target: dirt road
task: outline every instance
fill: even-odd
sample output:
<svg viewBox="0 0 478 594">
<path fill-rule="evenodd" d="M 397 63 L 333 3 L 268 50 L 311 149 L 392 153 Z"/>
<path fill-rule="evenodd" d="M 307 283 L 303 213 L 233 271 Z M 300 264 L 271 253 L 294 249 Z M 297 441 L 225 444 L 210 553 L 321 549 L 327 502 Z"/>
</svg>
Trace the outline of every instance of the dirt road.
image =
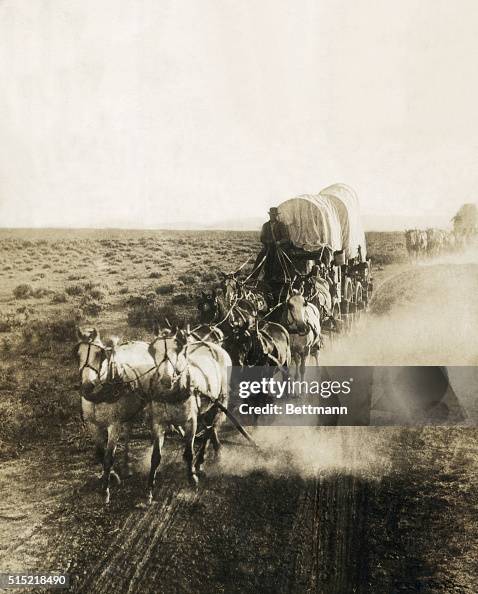
<svg viewBox="0 0 478 594">
<path fill-rule="evenodd" d="M 477 592 L 478 530 L 475 523 L 478 506 L 478 432 L 472 427 L 442 427 L 418 429 L 329 427 L 314 429 L 258 428 L 256 437 L 269 455 L 260 456 L 231 431 L 224 433 L 225 451 L 221 461 L 208 467 L 197 492 L 188 489 L 177 440 L 169 439 L 153 506 L 143 509 L 148 448 L 146 438 L 138 427 L 133 442 L 135 475 L 113 490 L 110 507 L 103 506 L 90 445 L 85 436 L 72 430 L 63 442 L 37 444 L 18 458 L 0 464 L 0 570 L 62 571 L 72 576 L 72 592 L 202 592 L 206 593 L 265 592 L 318 592 L 326 594 L 356 592 Z M 416 289 L 408 308 L 427 300 L 430 285 L 448 288 L 449 265 L 446 276 L 439 265 L 417 277 Z M 476 269 L 457 268 L 455 281 L 476 283 Z M 387 293 L 379 303 L 388 303 L 387 317 L 400 306 Z M 403 277 L 391 290 L 400 296 L 407 279 Z M 467 312 L 475 311 L 467 301 Z M 338 353 L 347 347 L 339 344 Z"/>
<path fill-rule="evenodd" d="M 2 542 L 1 569 L 36 569 L 64 571 L 73 576 L 73 592 L 384 592 L 409 591 L 476 592 L 476 562 L 478 551 L 476 521 L 478 453 L 475 429 L 438 428 L 422 430 L 382 428 L 322 428 L 315 467 L 301 468 L 301 463 L 311 463 L 302 450 L 302 439 L 312 440 L 312 435 L 293 435 L 278 458 L 246 460 L 254 455 L 248 447 L 228 443 L 223 467 L 211 468 L 197 493 L 188 489 L 177 452 L 172 452 L 162 471 L 155 503 L 148 509 L 137 508 L 144 494 L 144 479 L 132 478 L 116 489 L 109 509 L 103 506 L 97 484 L 89 480 L 94 471 L 85 449 L 62 445 L 51 458 L 39 457 L 46 452 L 32 451 L 12 468 L 2 467 L 2 491 L 17 494 L 1 507 L 2 528 L 7 525 L 11 540 Z M 142 467 L 143 442 L 136 440 L 137 470 Z"/>
</svg>

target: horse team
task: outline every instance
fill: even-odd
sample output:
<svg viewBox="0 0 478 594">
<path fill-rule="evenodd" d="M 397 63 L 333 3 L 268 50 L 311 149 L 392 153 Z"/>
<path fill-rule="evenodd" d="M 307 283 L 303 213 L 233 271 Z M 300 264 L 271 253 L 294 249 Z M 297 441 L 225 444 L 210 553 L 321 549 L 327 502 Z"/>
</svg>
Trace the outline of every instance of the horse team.
<svg viewBox="0 0 478 594">
<path fill-rule="evenodd" d="M 116 447 L 124 428 L 128 431 L 129 425 L 139 412 L 144 410 L 150 428 L 153 445 L 148 483 L 148 503 L 152 502 L 157 470 L 160 464 L 165 436 L 168 430 L 175 430 L 183 436 L 185 444 L 184 458 L 190 483 L 196 487 L 209 441 L 218 457 L 220 450 L 218 431 L 227 409 L 232 377 L 227 370 L 233 366 L 240 369 L 254 366 L 274 366 L 286 375 L 292 363 L 295 367 L 295 378 L 304 379 L 306 363 L 311 355 L 318 365 L 323 333 L 340 332 L 340 322 L 328 314 L 327 299 L 330 295 L 323 287 L 299 278 L 284 284 L 280 294 L 273 297 L 264 289 L 240 279 L 237 274 L 225 275 L 220 287 L 200 296 L 198 302 L 198 325 L 192 329 L 155 328 L 155 336 L 151 343 L 136 341 L 120 344 L 116 338 L 104 343 L 95 329 L 79 330 L 76 348 L 81 384 L 83 418 L 96 444 L 97 457 L 104 467 L 102 477 L 106 503 L 110 501 L 110 482 L 112 477 L 120 482 L 119 475 L 113 470 Z M 436 229 L 421 230 L 413 229 L 405 231 L 407 249 L 411 258 L 436 255 L 455 246 L 455 234 Z M 196 454 L 195 443 L 199 425 L 206 427 L 201 432 L 203 438 Z M 128 434 L 124 459 L 128 460 Z"/>
<path fill-rule="evenodd" d="M 293 360 L 296 367 L 296 377 L 303 377 L 308 356 L 313 355 L 317 362 L 321 344 L 321 318 L 319 307 L 310 301 L 303 291 L 290 287 L 274 306 L 270 307 L 264 293 L 240 281 L 236 275 L 227 275 L 219 290 L 202 294 L 198 302 L 199 325 L 193 329 L 155 328 L 153 342 L 132 341 L 121 345 L 115 337 L 104 343 L 96 329 L 78 329 L 78 342 L 75 348 L 79 367 L 83 419 L 96 444 L 96 454 L 103 467 L 102 480 L 106 504 L 110 502 L 110 484 L 113 477 L 119 484 L 120 478 L 114 469 L 115 453 L 121 435 L 126 428 L 125 472 L 129 474 L 128 459 L 128 429 L 139 412 L 144 411 L 151 432 L 152 450 L 146 500 L 151 503 L 166 433 L 173 429 L 184 437 L 184 458 L 190 485 L 197 486 L 209 441 L 218 457 L 220 450 L 218 429 L 227 411 L 231 380 L 228 370 L 234 365 L 240 369 L 250 366 L 274 366 L 286 375 Z M 195 444 L 200 425 L 203 438 L 196 453 Z"/>
<path fill-rule="evenodd" d="M 448 231 L 434 228 L 430 228 L 425 230 L 415 229 L 409 229 L 405 231 L 406 248 L 410 259 L 417 259 L 427 257 L 435 257 L 445 252 L 453 251 L 457 246 L 457 239 L 453 231 Z"/>
</svg>

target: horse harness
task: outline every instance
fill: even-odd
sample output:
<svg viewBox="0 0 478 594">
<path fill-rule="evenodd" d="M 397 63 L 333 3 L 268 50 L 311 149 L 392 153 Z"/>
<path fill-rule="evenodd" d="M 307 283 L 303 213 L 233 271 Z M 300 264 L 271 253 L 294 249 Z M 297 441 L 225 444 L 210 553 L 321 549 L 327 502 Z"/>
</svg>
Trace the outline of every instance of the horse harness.
<svg viewBox="0 0 478 594">
<path fill-rule="evenodd" d="M 108 358 L 108 349 L 96 343 L 90 341 L 86 342 L 80 342 L 76 346 L 78 349 L 81 344 L 87 344 L 88 349 L 87 352 L 85 362 L 79 370 L 80 377 L 85 369 L 89 368 L 96 373 L 99 378 L 101 371 L 101 367 L 104 360 Z M 95 347 L 100 350 L 101 354 L 101 358 L 100 362 L 99 369 L 95 368 L 90 362 L 91 347 Z"/>
<path fill-rule="evenodd" d="M 188 347 L 199 344 L 206 346 L 213 355 L 214 351 L 207 341 L 200 339 L 192 343 L 186 343 L 182 349 L 177 354 L 178 359 L 184 350 L 185 363 L 184 367 L 180 370 L 170 357 L 167 346 L 167 340 L 172 336 L 158 336 L 152 344 L 160 340 L 164 340 L 164 353 L 163 357 L 159 363 L 154 362 L 156 371 L 155 376 L 159 378 L 159 369 L 165 362 L 169 362 L 173 369 L 172 385 L 177 384 L 176 388 L 171 390 L 169 395 L 165 400 L 170 404 L 177 404 L 186 400 L 189 396 L 183 398 L 181 387 L 179 381 L 183 373 L 187 372 L 191 364 L 198 369 L 201 368 L 193 362 L 189 360 L 187 355 Z M 189 373 L 186 380 L 187 381 L 186 388 L 190 393 L 192 391 L 196 399 L 198 410 L 200 407 L 200 396 L 202 395 L 208 398 L 215 404 L 216 399 L 207 394 L 201 393 L 195 388 L 191 389 L 191 374 Z M 207 386 L 207 390 L 210 390 L 211 386 L 206 374 L 203 373 Z M 163 399 L 165 395 L 163 392 Z"/>
<path fill-rule="evenodd" d="M 155 369 L 155 366 L 140 374 L 128 364 L 124 364 L 131 370 L 135 377 L 131 379 L 125 379 L 118 376 L 113 371 L 114 361 L 111 360 L 113 351 L 112 347 L 106 347 L 90 341 L 84 342 L 79 341 L 77 347 L 85 343 L 88 347 L 85 362 L 79 369 L 80 380 L 84 370 L 88 368 L 95 372 L 99 380 L 101 376 L 101 368 L 105 359 L 109 362 L 107 376 L 105 381 L 101 381 L 96 385 L 91 394 L 87 395 L 83 394 L 83 398 L 89 401 L 97 404 L 102 402 L 111 403 L 116 402 L 121 396 L 121 388 L 137 382 L 143 404 L 147 401 L 147 397 L 141 384 L 140 379 Z M 98 369 L 93 366 L 90 362 L 91 347 L 96 347 L 101 351 L 102 355 Z M 105 388 L 110 388 L 110 394 L 105 394 Z M 97 396 L 102 392 L 101 397 Z"/>
</svg>

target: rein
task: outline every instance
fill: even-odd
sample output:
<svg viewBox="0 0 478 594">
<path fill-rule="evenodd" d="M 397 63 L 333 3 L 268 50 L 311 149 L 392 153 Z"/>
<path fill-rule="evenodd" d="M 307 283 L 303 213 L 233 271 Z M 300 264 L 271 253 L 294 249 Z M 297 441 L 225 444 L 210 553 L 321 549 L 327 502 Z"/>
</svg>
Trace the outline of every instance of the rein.
<svg viewBox="0 0 478 594">
<path fill-rule="evenodd" d="M 204 342 L 205 342 L 216 332 L 223 334 L 221 330 L 215 325 L 203 324 L 201 324 L 190 330 L 190 335 L 194 337 L 197 341 Z M 206 336 L 202 338 L 196 334 L 197 330 L 203 326 L 205 325 L 210 326 L 210 330 Z M 219 336 L 218 337 L 221 341 L 224 339 Z"/>
<path fill-rule="evenodd" d="M 259 263 L 250 273 L 244 280 L 243 282 L 245 283 L 246 282 L 259 270 L 260 270 L 266 259 L 267 255 L 266 253 Z M 244 263 L 239 270 L 243 267 L 245 263 Z M 250 258 L 246 261 L 247 262 Z"/>
<path fill-rule="evenodd" d="M 238 272 L 244 268 L 247 263 L 252 259 L 253 255 L 252 253 L 236 270 L 236 271 L 229 276 L 235 276 Z"/>
<path fill-rule="evenodd" d="M 253 255 L 252 253 L 234 272 L 227 275 L 229 277 L 233 277 L 245 267 L 248 262 L 252 259 Z M 266 256 L 264 256 L 260 262 L 246 278 L 245 281 L 249 280 L 254 273 L 258 270 L 260 269 L 266 258 Z"/>
<path fill-rule="evenodd" d="M 275 310 L 284 305 L 287 303 L 287 300 L 279 302 L 276 306 L 275 306 L 268 311 L 263 317 L 263 319 L 264 319 L 270 316 Z"/>
</svg>

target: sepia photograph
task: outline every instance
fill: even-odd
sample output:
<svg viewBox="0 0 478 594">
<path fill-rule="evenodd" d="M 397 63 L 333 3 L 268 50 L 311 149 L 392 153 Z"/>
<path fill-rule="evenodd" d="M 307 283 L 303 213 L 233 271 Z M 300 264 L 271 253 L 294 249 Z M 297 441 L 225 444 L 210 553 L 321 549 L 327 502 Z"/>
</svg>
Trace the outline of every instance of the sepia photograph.
<svg viewBox="0 0 478 594">
<path fill-rule="evenodd" d="M 478 5 L 472 0 L 297 0 L 27 0 L 0 0 L 0 592 L 110 594 L 476 594 L 478 590 L 478 41 Z"/>
</svg>

